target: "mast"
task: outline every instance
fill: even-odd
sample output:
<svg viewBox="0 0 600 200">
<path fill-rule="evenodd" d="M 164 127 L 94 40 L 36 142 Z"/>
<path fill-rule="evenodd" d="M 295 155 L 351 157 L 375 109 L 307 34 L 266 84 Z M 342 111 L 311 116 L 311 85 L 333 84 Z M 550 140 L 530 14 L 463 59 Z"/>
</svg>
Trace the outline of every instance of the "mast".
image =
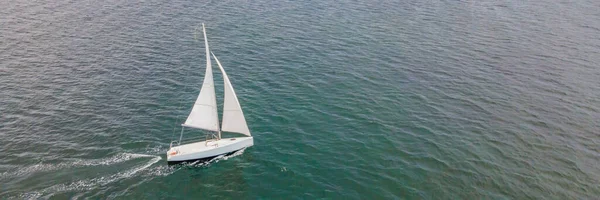
<svg viewBox="0 0 600 200">
<path fill-rule="evenodd" d="M 211 61 L 209 50 L 209 46 L 207 41 L 207 37 L 204 24 L 202 24 L 203 28 L 206 56 L 206 69 L 204 78 L 200 93 L 195 102 L 191 112 L 185 122 L 181 126 L 202 129 L 211 131 L 220 132 L 216 99 Z"/>
</svg>

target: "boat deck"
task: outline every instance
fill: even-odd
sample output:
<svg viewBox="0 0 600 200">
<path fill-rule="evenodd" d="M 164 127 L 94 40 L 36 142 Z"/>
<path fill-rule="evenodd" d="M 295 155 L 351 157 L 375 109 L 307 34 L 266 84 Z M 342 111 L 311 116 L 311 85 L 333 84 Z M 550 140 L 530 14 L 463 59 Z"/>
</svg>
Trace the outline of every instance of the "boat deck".
<svg viewBox="0 0 600 200">
<path fill-rule="evenodd" d="M 196 142 L 173 147 L 167 152 L 167 161 L 181 161 L 204 158 L 225 154 L 230 152 L 239 150 L 239 149 L 253 145 L 253 137 L 237 137 L 235 138 L 223 138 L 219 140 L 212 140 Z"/>
</svg>

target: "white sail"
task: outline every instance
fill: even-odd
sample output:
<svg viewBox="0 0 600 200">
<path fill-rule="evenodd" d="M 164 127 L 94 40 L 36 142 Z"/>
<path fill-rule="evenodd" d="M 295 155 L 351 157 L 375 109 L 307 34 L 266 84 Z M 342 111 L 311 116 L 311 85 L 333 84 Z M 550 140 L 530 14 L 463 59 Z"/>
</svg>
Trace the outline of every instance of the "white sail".
<svg viewBox="0 0 600 200">
<path fill-rule="evenodd" d="M 188 127 L 197 128 L 214 131 L 219 131 L 219 123 L 217 109 L 216 97 L 215 93 L 212 69 L 208 43 L 205 28 L 203 23 L 203 29 L 205 44 L 206 52 L 207 66 L 203 83 L 200 93 L 194 105 L 190 114 L 184 124 L 181 125 Z"/>
<path fill-rule="evenodd" d="M 224 94 L 223 115 L 222 126 L 220 130 L 230 132 L 239 133 L 250 136 L 251 135 L 249 130 L 242 110 L 236 95 L 229 79 L 227 75 L 216 56 L 212 54 L 218 65 L 222 73 L 224 82 Z"/>
</svg>

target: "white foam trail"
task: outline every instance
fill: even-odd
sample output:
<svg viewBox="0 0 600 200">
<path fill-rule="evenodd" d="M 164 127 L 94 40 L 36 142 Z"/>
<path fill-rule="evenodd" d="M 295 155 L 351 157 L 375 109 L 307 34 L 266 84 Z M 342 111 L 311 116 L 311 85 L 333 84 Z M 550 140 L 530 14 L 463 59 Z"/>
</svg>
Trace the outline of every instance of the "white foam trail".
<svg viewBox="0 0 600 200">
<path fill-rule="evenodd" d="M 20 195 L 17 199 L 38 199 L 42 197 L 42 195 L 51 195 L 62 192 L 78 190 L 88 190 L 124 179 L 129 178 L 142 171 L 147 171 L 148 173 L 143 174 L 144 177 L 167 176 L 187 167 L 199 167 L 208 166 L 213 163 L 216 163 L 222 160 L 226 160 L 244 154 L 245 148 L 227 156 L 222 155 L 205 162 L 201 162 L 197 161 L 192 163 L 185 164 L 182 166 L 178 167 L 162 165 L 149 169 L 148 168 L 162 159 L 160 156 L 141 154 L 124 153 L 106 159 L 90 160 L 82 160 L 64 164 L 66 166 L 97 166 L 108 165 L 123 162 L 137 158 L 152 157 L 152 159 L 143 165 L 134 168 L 127 171 L 117 173 L 109 176 L 105 176 L 84 180 L 77 181 L 67 184 L 60 184 L 38 191 L 30 192 Z M 57 169 L 57 166 L 52 167 Z"/>
<path fill-rule="evenodd" d="M 162 159 L 160 156 L 156 156 L 140 154 L 130 154 L 127 158 L 153 157 L 152 159 L 143 165 L 134 168 L 126 171 L 117 173 L 109 176 L 105 176 L 84 180 L 77 181 L 67 184 L 60 184 L 44 189 L 40 191 L 31 192 L 20 195 L 19 198 L 28 199 L 36 199 L 40 198 L 43 194 L 53 194 L 67 191 L 80 190 L 89 190 L 96 187 L 104 185 L 123 179 L 130 178 L 135 174 L 141 171 L 146 169 L 152 165 L 156 163 Z M 109 162 L 100 162 L 102 166 L 105 163 L 111 163 Z"/>
<path fill-rule="evenodd" d="M 145 153 L 150 154 L 162 154 L 167 153 L 165 152 L 169 149 L 165 149 L 164 146 L 160 145 L 159 146 L 149 147 L 146 148 Z"/>
<path fill-rule="evenodd" d="M 42 163 L 20 168 L 13 170 L 9 170 L 0 174 L 0 180 L 5 178 L 9 178 L 19 176 L 40 172 L 53 171 L 53 170 L 70 168 L 74 167 L 89 166 L 97 166 L 110 165 L 127 161 L 137 158 L 148 157 L 155 157 L 155 156 L 143 154 L 123 153 L 116 155 L 112 157 L 100 159 L 80 160 L 73 161 L 69 162 L 64 162 L 56 164 L 46 164 Z"/>
<path fill-rule="evenodd" d="M 149 172 L 142 174 L 146 177 L 154 177 L 161 176 L 163 177 L 172 174 L 180 169 L 181 168 L 179 168 L 172 166 L 164 165 L 160 165 L 158 166 L 157 166 L 147 170 Z"/>
</svg>

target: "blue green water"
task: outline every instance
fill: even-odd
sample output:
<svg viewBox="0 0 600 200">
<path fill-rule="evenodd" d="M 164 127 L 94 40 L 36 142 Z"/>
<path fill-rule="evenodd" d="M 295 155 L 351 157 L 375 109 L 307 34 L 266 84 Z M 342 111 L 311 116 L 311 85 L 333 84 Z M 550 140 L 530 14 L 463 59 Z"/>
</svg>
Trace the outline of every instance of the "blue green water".
<svg viewBox="0 0 600 200">
<path fill-rule="evenodd" d="M 70 1 L 38 2 L 18 0 L 3 2 L 0 11 L 0 199 L 74 198 L 111 199 L 489 199 L 594 199 L 600 196 L 600 4 L 594 0 L 550 1 L 485 0 L 481 1 L 193 1 Z M 205 61 L 200 25 L 205 22 L 211 48 L 225 67 L 236 90 L 256 145 L 238 154 L 200 165 L 167 166 L 165 152 L 191 108 L 202 82 Z M 201 132 L 188 131 L 185 137 L 202 136 Z M 217 82 L 217 92 L 222 91 L 222 83 Z"/>
</svg>

